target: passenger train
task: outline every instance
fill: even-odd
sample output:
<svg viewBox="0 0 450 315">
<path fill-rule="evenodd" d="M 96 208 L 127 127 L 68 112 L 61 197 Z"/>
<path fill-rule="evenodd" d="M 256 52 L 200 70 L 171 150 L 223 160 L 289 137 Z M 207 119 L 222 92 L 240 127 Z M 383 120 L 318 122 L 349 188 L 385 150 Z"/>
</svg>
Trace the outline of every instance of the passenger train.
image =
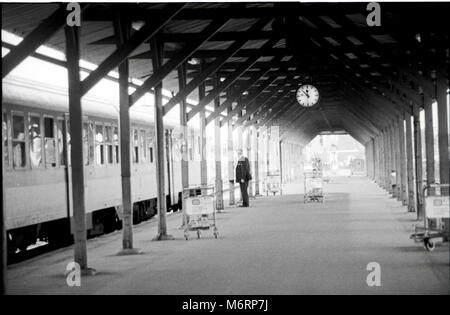
<svg viewBox="0 0 450 315">
<path fill-rule="evenodd" d="M 38 239 L 54 244 L 68 244 L 71 240 L 71 228 L 72 206 L 71 194 L 70 141 L 67 90 L 27 79 L 8 76 L 3 82 L 3 106 L 2 110 L 4 175 L 5 221 L 8 239 L 8 254 L 25 250 Z M 89 95 L 82 98 L 83 120 L 83 149 L 85 168 L 85 187 L 88 236 L 95 236 L 121 228 L 121 192 L 118 111 L 118 105 L 108 100 Z M 156 188 L 153 115 L 152 108 L 148 107 L 130 110 L 130 140 L 132 160 L 131 172 L 133 211 L 133 220 L 135 224 L 156 215 Z M 178 122 L 165 119 L 165 168 L 167 207 L 175 211 L 181 208 L 181 168 L 180 157 L 181 140 Z M 191 185 L 200 184 L 200 131 L 189 127 L 188 134 L 189 181 Z"/>
<path fill-rule="evenodd" d="M 53 247 L 68 245 L 73 241 L 72 230 L 73 213 L 72 208 L 70 153 L 71 147 L 67 88 L 39 79 L 39 75 L 31 77 L 9 74 L 2 82 L 3 95 L 2 120 L 4 177 L 3 181 L 5 225 L 7 232 L 9 257 L 24 251 L 38 240 L 48 243 Z M 83 151 L 85 167 L 85 193 L 87 232 L 90 238 L 121 228 L 121 183 L 118 96 L 107 95 L 101 88 L 97 93 L 89 93 L 82 98 L 83 126 Z M 156 215 L 157 200 L 155 163 L 153 109 L 150 96 L 140 106 L 132 106 L 130 113 L 131 185 L 134 225 Z M 214 182 L 216 163 L 212 163 L 215 155 L 214 132 L 206 132 L 207 147 L 202 150 L 199 124 L 192 121 L 186 131 L 180 129 L 178 114 L 164 116 L 165 138 L 165 148 L 164 152 L 166 203 L 169 211 L 181 210 L 181 167 L 182 133 L 187 132 L 188 141 L 184 147 L 188 160 L 189 186 L 199 186 L 202 154 L 207 161 L 208 182 Z M 260 151 L 258 157 L 261 180 L 266 173 L 277 171 L 279 156 L 278 137 L 272 135 L 266 138 L 258 137 Z M 255 151 L 250 148 L 256 143 L 247 144 L 247 133 L 236 130 L 233 134 L 233 142 L 238 144 L 241 138 L 243 148 L 247 148 L 250 161 L 256 160 Z M 229 183 L 228 167 L 229 163 L 222 163 L 222 183 Z M 229 153 L 226 141 L 221 141 L 221 161 L 226 160 Z M 106 80 L 106 90 L 114 88 L 112 81 Z M 228 185 L 222 185 L 224 192 L 228 190 Z M 234 184 L 234 190 L 239 191 L 238 185 Z M 227 132 L 226 128 L 222 128 L 221 133 Z M 266 146 L 262 141 L 268 141 Z"/>
</svg>

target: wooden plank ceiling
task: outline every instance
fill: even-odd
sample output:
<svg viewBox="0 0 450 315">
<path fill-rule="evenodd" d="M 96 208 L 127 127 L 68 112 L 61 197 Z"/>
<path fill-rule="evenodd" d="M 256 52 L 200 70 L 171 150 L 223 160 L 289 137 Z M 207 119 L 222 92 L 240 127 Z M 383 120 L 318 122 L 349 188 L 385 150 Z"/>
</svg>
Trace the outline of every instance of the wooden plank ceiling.
<svg viewBox="0 0 450 315">
<path fill-rule="evenodd" d="M 381 26 L 369 27 L 366 22 L 366 3 L 242 3 L 187 3 L 163 28 L 157 37 L 164 42 L 164 63 L 168 63 L 194 43 L 201 43 L 189 55 L 187 70 L 188 83 L 201 75 L 210 65 L 220 65 L 217 70 L 208 74 L 204 80 L 207 94 L 216 91 L 225 105 L 224 113 L 238 114 L 243 110 L 239 123 L 281 125 L 306 143 L 320 132 L 347 132 L 363 143 L 378 133 L 393 117 L 412 110 L 411 104 L 420 104 L 420 92 L 433 94 L 431 80 L 433 72 L 448 77 L 448 57 L 449 3 L 381 3 Z M 98 65 L 116 50 L 113 22 L 119 11 L 132 20 L 132 34 L 138 32 L 144 23 L 163 15 L 170 5 L 165 3 L 113 4 L 89 4 L 83 12 L 81 32 L 81 54 L 83 59 Z M 24 37 L 57 9 L 59 4 L 2 4 L 2 29 Z M 153 75 L 150 46 L 147 40 L 130 54 L 130 76 L 144 81 Z M 317 85 L 321 94 L 320 104 L 308 110 L 302 109 L 295 101 L 295 90 L 301 82 Z M 178 94 L 178 69 L 173 68 L 163 80 L 163 87 Z M 65 46 L 63 29 L 53 35 L 46 45 L 64 51 Z M 198 100 L 198 89 L 194 89 L 188 96 Z M 228 79 L 226 88 L 217 89 L 219 83 Z M 218 27 L 209 32 L 214 22 Z"/>
</svg>

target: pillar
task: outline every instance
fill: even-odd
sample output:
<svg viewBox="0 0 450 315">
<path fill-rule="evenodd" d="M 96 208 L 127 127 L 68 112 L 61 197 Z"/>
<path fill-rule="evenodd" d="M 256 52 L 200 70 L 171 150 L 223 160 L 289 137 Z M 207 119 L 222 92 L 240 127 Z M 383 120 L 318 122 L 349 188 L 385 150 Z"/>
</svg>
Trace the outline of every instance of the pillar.
<svg viewBox="0 0 450 315">
<path fill-rule="evenodd" d="M 222 157 L 221 150 L 221 131 L 220 116 L 217 116 L 214 121 L 215 145 L 215 181 L 216 203 L 216 209 L 219 211 L 223 210 L 224 207 L 223 202 L 223 198 L 222 175 L 222 166 L 221 161 Z M 220 95 L 214 99 L 214 108 L 217 109 L 220 107 Z"/>
<path fill-rule="evenodd" d="M 183 192 L 182 193 L 182 203 L 183 211 L 185 211 L 185 204 L 184 199 L 188 197 L 188 191 L 185 190 L 189 187 L 189 176 L 188 137 L 187 114 L 187 102 L 185 97 L 179 102 L 179 108 L 181 135 L 182 139 L 181 150 L 181 179 Z M 184 63 L 178 68 L 178 73 L 179 89 L 180 91 L 185 88 L 187 77 L 186 64 Z M 186 217 L 182 214 L 182 226 L 184 226 Z"/>
<path fill-rule="evenodd" d="M 232 126 L 233 119 L 229 119 L 227 125 L 228 132 L 227 139 L 228 162 L 229 196 L 229 204 L 230 206 L 235 204 L 235 178 L 234 159 L 233 136 L 233 124 Z M 232 110 L 231 105 L 228 109 L 229 114 Z"/>
<path fill-rule="evenodd" d="M 403 205 L 407 205 L 407 166 L 406 155 L 405 138 L 404 123 L 404 119 L 402 115 L 398 120 L 398 129 L 400 145 L 400 176 L 401 174 L 400 183 L 400 197 Z"/>
<path fill-rule="evenodd" d="M 422 153 L 421 132 L 419 116 L 419 108 L 415 108 L 414 113 L 414 140 L 415 162 L 415 168 L 416 172 L 415 176 L 416 180 L 416 193 L 417 215 L 417 219 L 421 219 L 423 216 L 422 190 L 423 185 L 422 182 Z"/>
<path fill-rule="evenodd" d="M 260 151 L 259 153 L 260 147 L 260 130 L 258 129 L 259 130 L 255 130 L 256 135 L 255 148 L 255 169 L 254 173 L 255 187 L 255 196 L 259 196 L 260 194 L 260 187 L 259 168 L 259 163 Z"/>
<path fill-rule="evenodd" d="M 120 144 L 120 157 L 121 177 L 122 199 L 122 250 L 118 254 L 136 254 L 142 252 L 133 248 L 133 209 L 131 189 L 130 132 L 130 122 L 129 111 L 130 107 L 128 90 L 129 72 L 129 68 L 128 59 L 126 59 L 118 66 L 119 74 L 119 122 Z M 115 23 L 116 41 L 118 47 L 129 39 L 131 24 L 123 18 L 119 18 Z"/>
<path fill-rule="evenodd" d="M 390 173 L 391 169 L 390 160 L 390 137 L 389 128 L 386 128 L 384 140 L 385 148 L 384 147 L 385 160 L 384 164 L 385 170 L 384 168 L 385 174 L 384 173 L 385 178 L 385 188 L 389 193 L 390 191 Z"/>
<path fill-rule="evenodd" d="M 69 115 L 70 123 L 71 145 L 70 155 L 71 159 L 72 179 L 73 217 L 74 251 L 74 260 L 84 272 L 89 272 L 87 257 L 86 234 L 85 192 L 84 179 L 83 145 L 82 140 L 82 118 L 80 74 L 79 62 L 80 58 L 80 48 L 79 27 L 73 26 L 65 26 L 66 48 L 66 54 L 68 74 Z"/>
<path fill-rule="evenodd" d="M 415 204 L 415 199 L 414 176 L 414 163 L 412 131 L 412 116 L 408 114 L 405 114 L 406 130 L 406 157 L 407 175 L 408 197 L 408 212 L 412 212 L 416 211 Z"/>
<path fill-rule="evenodd" d="M 254 163 L 252 145 L 253 134 L 253 130 L 252 126 L 248 126 L 247 129 L 247 138 L 246 142 L 247 146 L 246 149 L 250 167 L 250 172 L 252 173 L 254 169 L 253 165 Z M 254 195 L 253 185 L 253 181 L 254 180 L 250 181 L 248 187 L 248 191 L 249 197 L 255 196 Z"/>
<path fill-rule="evenodd" d="M 396 154 L 395 145 L 394 127 L 393 127 L 392 123 L 391 123 L 388 128 L 389 140 L 389 153 L 388 151 L 389 157 L 389 167 L 388 171 L 390 176 L 392 170 L 396 171 L 395 154 Z M 390 181 L 390 177 L 389 179 L 389 191 L 392 195 L 394 198 L 396 195 L 396 191 L 392 189 L 392 184 Z"/>
<path fill-rule="evenodd" d="M 237 126 L 237 132 L 238 136 L 237 151 L 242 150 L 243 154 L 245 153 L 243 146 L 243 136 L 244 130 L 242 126 Z M 238 115 L 238 119 L 242 117 L 242 111 L 239 111 Z M 240 201 L 242 202 L 242 195 L 239 190 Z"/>
<path fill-rule="evenodd" d="M 0 253 L 0 295 L 6 295 L 6 271 L 7 259 L 6 261 L 7 253 L 6 231 L 5 228 L 5 216 L 4 214 L 5 208 L 4 189 L 5 185 L 4 183 L 5 157 L 2 153 L 2 191 L 1 200 L 2 206 L 0 210 L 0 244 L 1 248 Z M 3 140 L 4 135 L 2 135 Z"/>
<path fill-rule="evenodd" d="M 399 120 L 397 117 L 394 121 L 393 127 L 394 143 L 395 160 L 396 182 L 396 186 L 395 195 L 397 198 L 397 200 L 401 201 L 402 182 L 401 157 L 401 144 L 399 126 Z"/>
<path fill-rule="evenodd" d="M 449 184 L 449 162 L 450 158 L 449 156 L 450 150 L 448 134 L 448 125 L 450 118 L 447 106 L 447 95 L 448 83 L 447 78 L 438 75 L 436 90 L 437 94 L 436 96 L 438 104 L 438 122 L 439 156 L 439 166 L 440 184 Z M 447 236 L 446 238 L 448 241 L 448 235 L 450 228 L 450 219 L 444 219 L 444 228 L 447 232 Z M 447 77 L 449 72 L 449 49 L 447 48 L 445 53 L 447 58 Z M 441 189 L 441 195 L 449 195 L 449 188 L 445 188 Z"/>
<path fill-rule="evenodd" d="M 164 152 L 165 148 L 164 143 L 164 136 L 162 92 L 162 83 L 160 83 L 154 87 L 154 113 L 155 135 L 155 155 L 157 192 L 158 231 L 155 240 L 164 240 L 171 239 L 174 237 L 167 235 L 166 210 L 165 181 L 164 156 Z M 155 72 L 161 67 L 163 59 L 163 45 L 158 40 L 156 36 L 153 36 L 150 41 L 150 49 L 152 52 L 152 64 Z"/>
<path fill-rule="evenodd" d="M 201 152 L 201 159 L 200 163 L 201 179 L 201 186 L 204 187 L 208 185 L 207 178 L 207 171 L 206 148 L 206 111 L 204 106 L 199 113 L 200 132 L 201 146 L 200 144 Z M 205 97 L 205 85 L 203 82 L 199 87 L 199 101 Z M 201 193 L 205 193 L 204 191 Z"/>
<path fill-rule="evenodd" d="M 448 86 L 447 81 L 445 77 L 438 76 L 437 81 L 437 89 L 438 115 L 439 155 L 439 164 L 440 184 L 449 184 L 449 152 L 450 150 L 448 134 L 448 123 L 450 119 L 449 114 L 450 114 L 447 109 L 447 92 Z M 441 193 L 448 195 L 450 190 L 444 188 Z"/>
<path fill-rule="evenodd" d="M 432 103 L 432 99 L 428 94 L 424 93 L 423 102 L 424 100 L 425 120 L 425 141 L 426 163 L 426 172 L 427 184 L 431 184 L 435 182 L 435 175 L 434 168 L 435 164 L 434 157 L 434 141 L 433 126 Z M 428 190 L 429 193 L 434 190 Z"/>
</svg>

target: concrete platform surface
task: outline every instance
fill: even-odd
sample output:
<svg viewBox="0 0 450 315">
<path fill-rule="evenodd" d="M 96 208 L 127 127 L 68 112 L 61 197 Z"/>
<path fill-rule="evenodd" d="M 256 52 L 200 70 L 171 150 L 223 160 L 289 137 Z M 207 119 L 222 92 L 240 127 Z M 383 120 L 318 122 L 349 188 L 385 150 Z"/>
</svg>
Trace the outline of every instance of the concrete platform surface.
<svg viewBox="0 0 450 315">
<path fill-rule="evenodd" d="M 117 256 L 121 243 L 121 231 L 88 242 L 89 265 L 97 270 L 97 275 L 81 277 L 81 287 L 70 287 L 66 284 L 65 269 L 74 256 L 72 248 L 62 249 L 7 268 L 8 294 L 253 294 L 257 295 L 270 294 L 450 294 L 449 271 L 450 267 L 448 243 L 440 245 L 434 252 L 426 252 L 421 245 L 409 239 L 415 223 L 415 214 L 406 213 L 406 208 L 365 177 L 337 177 L 325 186 L 326 197 L 324 204 L 304 204 L 301 184 L 292 184 L 285 187 L 286 194 L 282 196 L 261 197 L 251 201 L 251 208 L 229 208 L 222 214 L 218 214 L 219 239 L 214 239 L 211 231 L 205 231 L 201 239 L 196 239 L 194 232 L 187 242 L 183 237 L 183 231 L 179 229 L 182 217 L 176 214 L 168 217 L 169 232 L 177 239 L 169 241 L 151 241 L 156 234 L 156 220 L 135 227 L 135 246 L 143 250 L 144 254 L 133 256 Z M 369 272 L 366 268 L 370 262 L 378 262 L 381 268 L 381 287 L 369 287 L 365 281 Z"/>
</svg>

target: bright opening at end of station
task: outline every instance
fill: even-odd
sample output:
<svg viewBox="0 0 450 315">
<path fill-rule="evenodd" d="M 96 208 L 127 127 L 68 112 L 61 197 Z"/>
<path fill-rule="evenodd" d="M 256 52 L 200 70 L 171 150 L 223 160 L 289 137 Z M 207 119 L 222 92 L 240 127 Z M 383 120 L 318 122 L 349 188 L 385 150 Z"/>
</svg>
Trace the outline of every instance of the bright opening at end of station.
<svg viewBox="0 0 450 315">
<path fill-rule="evenodd" d="M 322 166 L 323 176 L 326 178 L 338 176 L 350 176 L 365 175 L 365 147 L 348 134 L 328 134 L 326 135 L 318 135 L 305 147 L 303 151 L 304 171 L 310 171 L 313 169 L 315 161 L 320 160 Z"/>
</svg>

